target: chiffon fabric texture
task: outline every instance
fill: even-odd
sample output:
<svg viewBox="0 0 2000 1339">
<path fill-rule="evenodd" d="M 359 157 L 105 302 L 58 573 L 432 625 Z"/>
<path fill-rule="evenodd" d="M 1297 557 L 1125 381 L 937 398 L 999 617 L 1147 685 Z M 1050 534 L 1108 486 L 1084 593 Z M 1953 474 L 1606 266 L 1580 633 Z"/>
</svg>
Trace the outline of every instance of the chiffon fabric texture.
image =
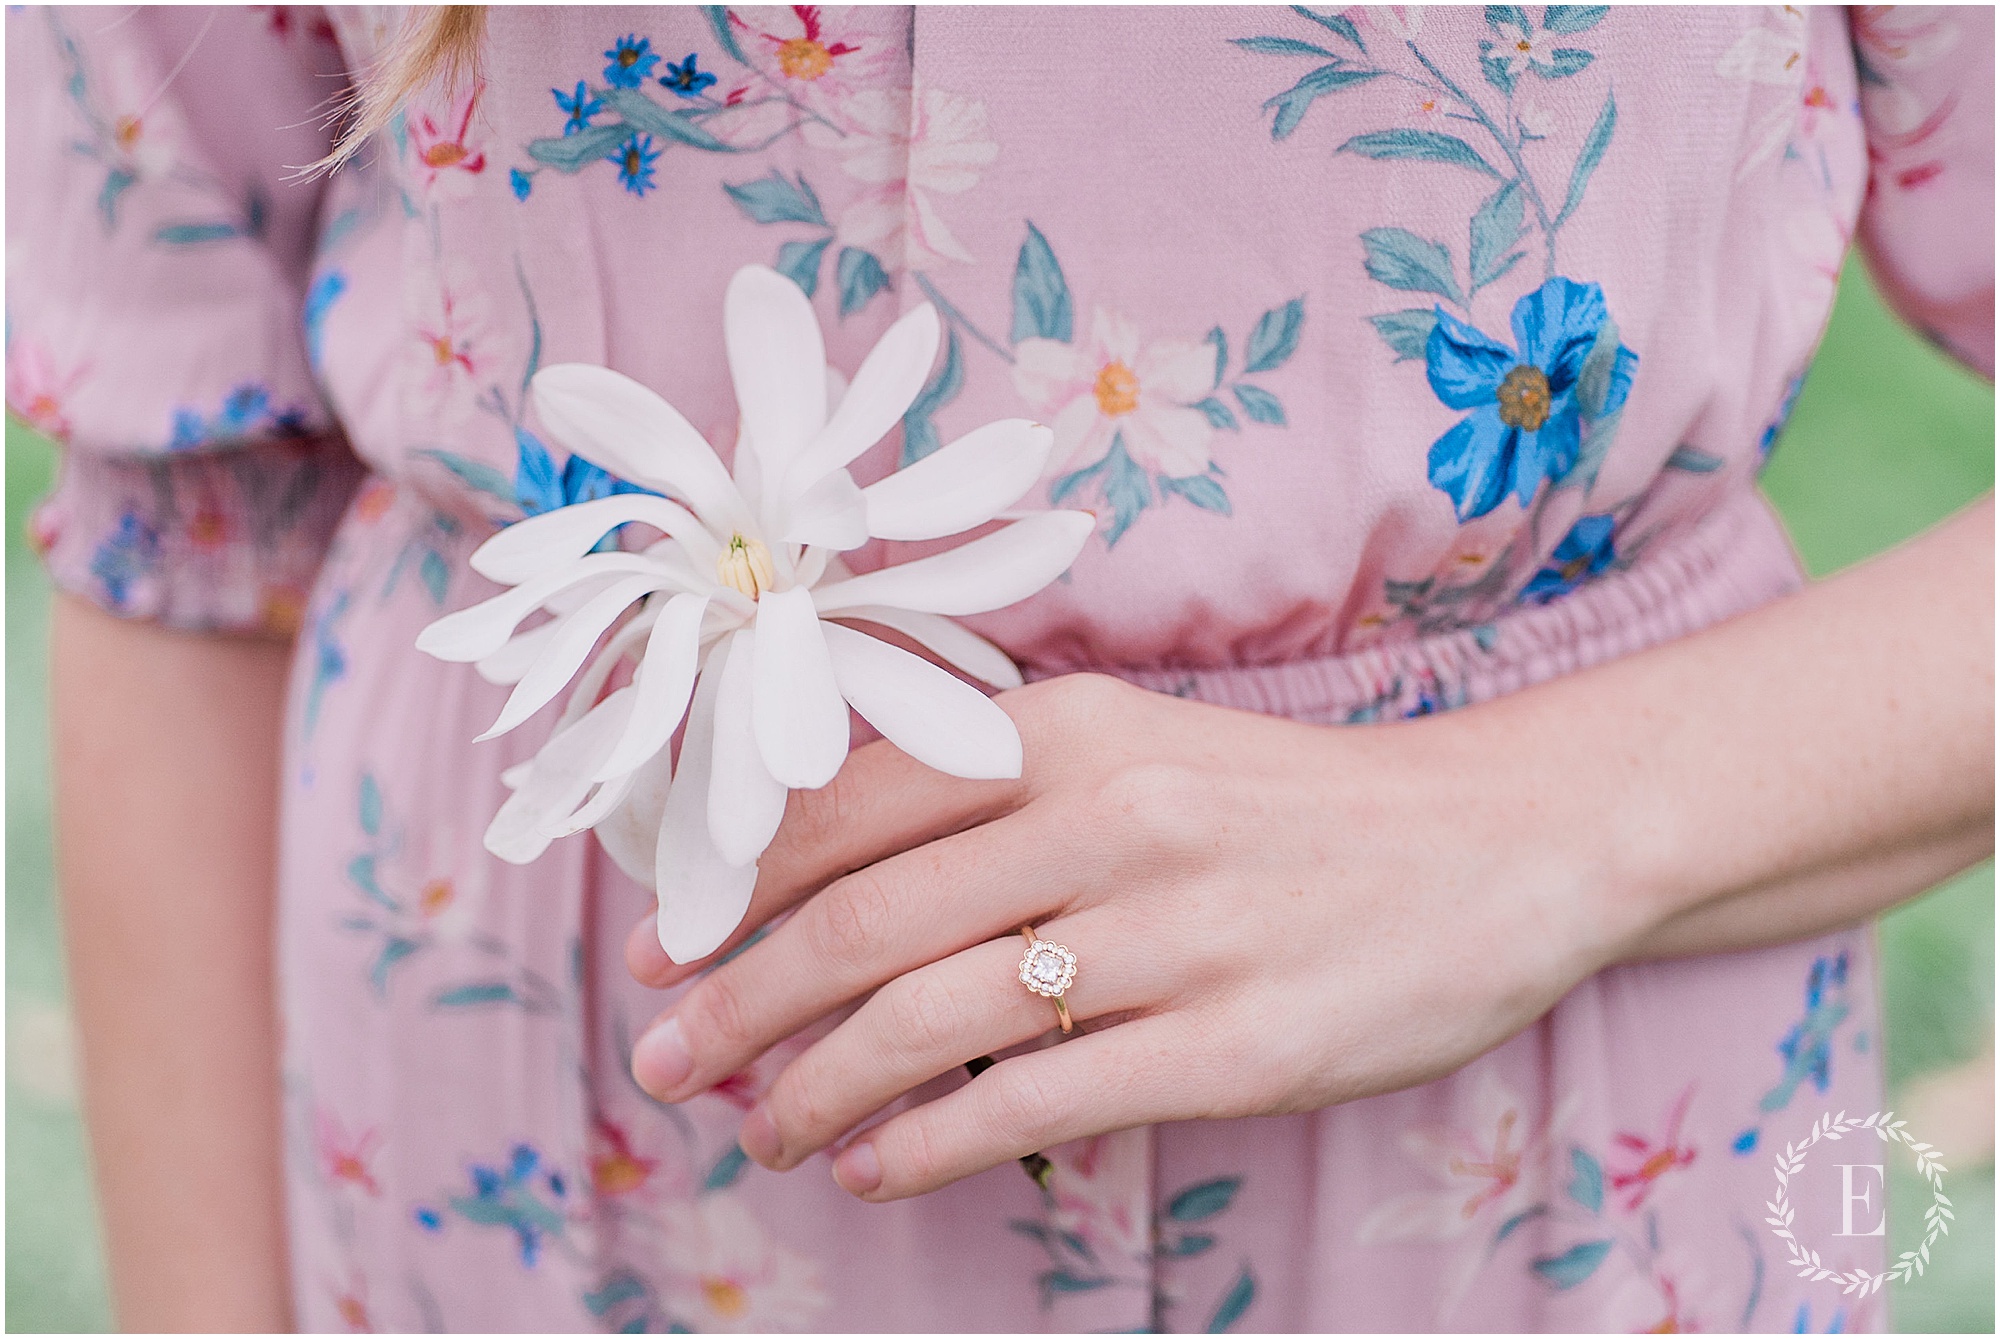
<svg viewBox="0 0 2000 1339">
<path fill-rule="evenodd" d="M 1509 1043 L 1437 1083 L 1300 1116 L 1131 1130 L 1057 1148 L 1046 1194 L 1006 1165 L 916 1201 L 872 1207 L 837 1190 L 822 1157 L 781 1176 L 744 1163 L 733 1137 L 747 1105 L 806 1038 L 679 1108 L 653 1103 L 628 1078 L 630 1043 L 668 998 L 628 979 L 622 939 L 652 903 L 584 834 L 517 868 L 487 856 L 480 835 L 555 714 L 478 746 L 507 691 L 413 649 L 425 624 L 494 593 L 465 558 L 497 526 L 614 486 L 545 437 L 524 388 L 540 365 L 597 362 L 660 391 L 727 453 L 736 419 L 720 334 L 723 284 L 744 263 L 773 264 L 811 293 L 843 376 L 901 311 L 934 301 L 949 335 L 922 398 L 856 472 L 866 482 L 995 417 L 1033 416 L 1057 432 L 1048 476 L 1022 505 L 1090 507 L 1100 528 L 1065 579 L 1019 606 L 971 620 L 1035 678 L 1088 669 L 1196 699 L 1358 729 L 1463 706 L 1692 632 L 1796 590 L 1801 570 L 1755 483 L 1817 344 L 1850 245 L 1905 317 L 1977 369 L 1992 366 L 1992 11 L 1490 7 L 1479 9 L 492 8 L 478 83 L 423 89 L 355 163 L 326 179 L 293 172 L 327 150 L 326 111 L 397 26 L 392 9 L 9 9 L 7 401 L 68 449 L 35 531 L 57 584 L 118 614 L 197 632 L 297 634 L 285 747 L 280 948 L 294 1288 L 302 1327 L 417 1329 L 1880 1329 L 1887 1299 L 1797 1277 L 1767 1219 L 1775 1155 L 1827 1113 L 1882 1107 L 1875 948 L 1864 929 L 1754 952 L 1606 970 Z M 1837 1211 L 1799 1194 L 1799 1234 L 1837 1270 L 1883 1268 L 1883 1238 L 1837 1235 Z M 904 553 L 879 543 L 852 556 L 862 570 Z"/>
</svg>

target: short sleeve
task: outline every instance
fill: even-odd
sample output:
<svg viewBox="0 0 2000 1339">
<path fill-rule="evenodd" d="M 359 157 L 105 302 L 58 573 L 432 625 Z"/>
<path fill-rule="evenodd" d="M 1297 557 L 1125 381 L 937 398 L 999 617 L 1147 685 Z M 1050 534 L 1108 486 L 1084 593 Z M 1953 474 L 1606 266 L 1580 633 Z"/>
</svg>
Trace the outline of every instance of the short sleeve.
<svg viewBox="0 0 2000 1339">
<path fill-rule="evenodd" d="M 1857 239 L 1888 303 L 1934 342 L 1989 378 L 1994 368 L 1994 251 L 1995 125 L 1994 10 L 1982 7 L 1869 7 L 1850 10 L 1871 174 Z"/>
<path fill-rule="evenodd" d="M 36 514 L 33 536 L 57 585 L 116 613 L 199 631 L 291 631 L 361 470 L 313 383 L 301 323 L 302 293 L 314 246 L 320 186 L 297 173 L 328 150 L 327 116 L 346 86 L 333 33 L 317 10 L 153 7 L 103 9 L 11 7 L 7 19 L 7 401 L 13 413 L 64 445 L 60 482 Z"/>
</svg>

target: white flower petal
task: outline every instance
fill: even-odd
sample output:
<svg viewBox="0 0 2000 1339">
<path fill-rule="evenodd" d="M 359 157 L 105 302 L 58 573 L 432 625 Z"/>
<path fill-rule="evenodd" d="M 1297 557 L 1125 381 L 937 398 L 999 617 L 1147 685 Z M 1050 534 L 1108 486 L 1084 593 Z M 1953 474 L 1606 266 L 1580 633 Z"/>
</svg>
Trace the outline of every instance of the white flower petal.
<svg viewBox="0 0 2000 1339">
<path fill-rule="evenodd" d="M 532 379 L 532 401 L 545 426 L 558 443 L 627 481 L 677 494 L 716 529 L 738 528 L 747 522 L 749 510 L 712 448 L 675 408 L 643 384 L 607 368 L 580 364 L 560 364 L 543 369 Z"/>
<path fill-rule="evenodd" d="M 620 804 L 593 827 L 600 843 L 618 867 L 642 887 L 653 891 L 656 881 L 656 858 L 662 817 L 670 785 L 672 769 L 671 749 L 662 748 L 631 775 L 631 786 Z"/>
<path fill-rule="evenodd" d="M 593 773 L 626 725 L 633 701 L 631 689 L 622 689 L 606 698 L 573 724 L 555 733 L 536 755 L 532 768 L 495 816 L 485 835 L 484 846 L 494 856 L 514 864 L 528 864 L 545 850 L 551 839 L 547 829 L 553 820 L 574 810 L 590 791 Z"/>
<path fill-rule="evenodd" d="M 660 579 L 650 574 L 631 578 L 615 585 L 560 622 L 560 631 L 552 637 L 543 653 L 515 687 L 495 723 L 474 742 L 490 739 L 513 729 L 555 697 L 583 665 L 602 634 L 636 602 L 658 588 Z"/>
<path fill-rule="evenodd" d="M 666 747 L 684 717 L 698 670 L 701 626 L 709 604 L 708 597 L 684 593 L 669 598 L 654 624 L 634 684 L 637 695 L 631 725 L 596 777 L 600 782 L 632 770 Z"/>
<path fill-rule="evenodd" d="M 785 591 L 768 593 L 759 599 L 754 680 L 754 726 L 759 749 L 772 776 L 788 787 L 806 789 L 822 787 L 832 779 L 849 751 L 848 711 L 837 686 L 811 592 L 800 586 Z"/>
<path fill-rule="evenodd" d="M 639 494 L 622 494 L 561 507 L 507 526 L 477 548 L 468 561 L 473 570 L 502 584 L 518 584 L 555 566 L 582 557 L 617 525 L 637 521 L 663 531 L 686 548 L 692 560 L 702 568 L 712 567 L 721 544 L 688 510 L 666 499 Z"/>
<path fill-rule="evenodd" d="M 733 866 L 754 862 L 770 843 L 782 819 L 789 790 L 771 776 L 762 759 L 753 724 L 754 676 L 756 631 L 747 628 L 737 632 L 714 654 L 725 658 L 715 709 L 714 753 L 707 805 L 709 834 L 722 858 Z"/>
<path fill-rule="evenodd" d="M 662 947 L 676 964 L 694 961 L 718 949 L 745 916 L 756 879 L 756 865 L 731 865 L 720 856 L 710 836 L 707 815 L 714 740 L 714 714 L 722 667 L 713 656 L 701 676 L 690 709 L 680 759 L 662 813 L 655 850 L 655 885 L 658 895 L 657 933 Z"/>
<path fill-rule="evenodd" d="M 990 422 L 863 490 L 867 509 L 867 533 L 876 538 L 910 541 L 942 538 L 982 525 L 1022 498 L 1040 478 L 1054 444 L 1054 431 L 1024 419 Z"/>
<path fill-rule="evenodd" d="M 889 740 L 919 762 L 952 775 L 975 779 L 1015 778 L 1022 772 L 1022 744 L 1012 720 L 984 694 L 922 658 L 839 624 L 826 624 L 823 630 L 839 687 L 851 706 Z"/>
<path fill-rule="evenodd" d="M 597 783 L 596 788 L 582 805 L 569 813 L 548 822 L 544 829 L 552 840 L 572 835 L 595 826 L 619 806 L 632 787 L 636 772 L 627 772 L 607 781 Z"/>
<path fill-rule="evenodd" d="M 1011 658 L 992 642 L 952 620 L 936 615 L 876 605 L 863 605 L 841 612 L 840 619 L 872 622 L 904 634 L 950 664 L 999 689 L 1018 688 L 1025 682 Z"/>
<path fill-rule="evenodd" d="M 767 487 L 785 479 L 792 461 L 826 423 L 826 360 L 822 336 L 811 303 L 797 284 L 768 267 L 753 265 L 737 270 L 725 293 L 724 332 L 732 379 L 746 435 L 758 455 L 757 468 Z"/>
<path fill-rule="evenodd" d="M 885 436 L 899 421 L 922 389 L 936 356 L 941 330 L 936 310 L 926 302 L 902 316 L 882 335 L 863 362 L 824 429 L 792 466 L 787 489 L 799 492 L 830 471 L 843 469 Z"/>
<path fill-rule="evenodd" d="M 552 620 L 525 632 L 516 634 L 498 650 L 476 662 L 475 669 L 484 680 L 497 685 L 509 685 L 517 683 L 543 651 L 559 625 L 558 620 Z"/>
<path fill-rule="evenodd" d="M 818 480 L 790 505 L 783 537 L 786 543 L 817 546 L 842 551 L 860 547 L 868 538 L 869 505 L 846 469 L 837 469 Z"/>
<path fill-rule="evenodd" d="M 814 604 L 823 615 L 833 615 L 863 605 L 886 605 L 924 612 L 961 616 L 1001 608 L 1034 594 L 1070 567 L 1095 528 L 1095 519 L 1088 511 L 1060 510 L 1035 514 L 947 552 L 822 586 L 814 591 Z"/>
<path fill-rule="evenodd" d="M 550 598 L 574 585 L 606 576 L 657 572 L 660 565 L 641 555 L 620 553 L 592 554 L 553 572 L 545 573 L 478 604 L 442 617 L 421 631 L 416 642 L 417 649 L 447 662 L 470 662 L 483 659 L 503 647 L 518 624 Z"/>
</svg>

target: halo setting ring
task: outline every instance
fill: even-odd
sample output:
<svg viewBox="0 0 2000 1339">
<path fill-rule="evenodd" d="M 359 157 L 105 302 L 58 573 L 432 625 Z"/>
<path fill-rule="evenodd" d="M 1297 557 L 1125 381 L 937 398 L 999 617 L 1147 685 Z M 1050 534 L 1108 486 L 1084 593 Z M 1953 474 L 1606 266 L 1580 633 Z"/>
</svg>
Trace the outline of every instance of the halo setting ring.
<svg viewBox="0 0 2000 1339">
<path fill-rule="evenodd" d="M 1019 969 L 1019 980 L 1032 992 L 1055 1002 L 1062 1031 L 1068 1034 L 1074 1025 L 1064 996 L 1076 978 L 1077 958 L 1068 948 L 1056 942 L 1040 938 L 1030 926 L 1022 926 L 1021 933 L 1027 945 Z"/>
</svg>

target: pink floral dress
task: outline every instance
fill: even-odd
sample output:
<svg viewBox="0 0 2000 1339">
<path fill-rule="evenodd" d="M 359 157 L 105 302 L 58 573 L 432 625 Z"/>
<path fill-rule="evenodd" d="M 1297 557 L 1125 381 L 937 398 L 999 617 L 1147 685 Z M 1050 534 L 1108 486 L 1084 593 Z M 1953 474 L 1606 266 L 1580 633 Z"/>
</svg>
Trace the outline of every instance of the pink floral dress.
<svg viewBox="0 0 2000 1339">
<path fill-rule="evenodd" d="M 949 337 L 919 401 L 858 472 L 872 478 L 991 418 L 1033 415 L 1058 434 L 1038 505 L 1088 506 L 1101 527 L 1064 582 L 976 624 L 1035 677 L 1094 668 L 1158 690 L 1322 723 L 1383 723 L 1475 702 L 1692 631 L 1795 590 L 1800 568 L 1754 484 L 1821 334 L 1844 253 L 1858 240 L 1895 304 L 1937 341 L 1983 370 L 1993 354 L 1993 18 L 1990 9 L 820 9 L 492 9 L 480 84 L 419 95 L 354 165 L 325 182 L 292 173 L 325 151 L 329 99 L 384 46 L 397 15 L 368 9 L 9 11 L 8 404 L 70 449 L 37 531 L 57 583 L 120 614 L 186 629 L 296 631 L 283 803 L 281 950 L 294 1290 L 309 1329 L 1809 1329 L 1881 1327 L 1885 1300 L 1799 1277 L 1766 1221 L 1774 1155 L 1828 1111 L 1880 1108 L 1876 966 L 1870 933 L 1599 974 L 1517 1038 L 1444 1081 L 1303 1116 L 1134 1130 L 1059 1148 L 1046 1194 L 1009 1165 L 914 1202 L 870 1207 L 840 1193 L 820 1160 L 786 1176 L 745 1165 L 735 1124 L 784 1053 L 680 1108 L 654 1104 L 627 1077 L 630 1042 L 665 1001 L 627 978 L 621 939 L 650 903 L 585 834 L 518 869 L 487 856 L 480 834 L 551 718 L 477 746 L 507 691 L 413 650 L 422 626 L 493 592 L 464 560 L 498 524 L 625 485 L 546 443 L 523 389 L 541 365 L 600 362 L 665 394 L 719 444 L 735 438 L 719 323 L 724 282 L 743 263 L 770 263 L 812 295 L 843 373 L 913 303 L 935 303 Z M 1798 1192 L 1799 1235 L 1835 1269 L 1881 1269 L 1882 1237 L 1840 1236 L 1837 1208 Z"/>
</svg>

